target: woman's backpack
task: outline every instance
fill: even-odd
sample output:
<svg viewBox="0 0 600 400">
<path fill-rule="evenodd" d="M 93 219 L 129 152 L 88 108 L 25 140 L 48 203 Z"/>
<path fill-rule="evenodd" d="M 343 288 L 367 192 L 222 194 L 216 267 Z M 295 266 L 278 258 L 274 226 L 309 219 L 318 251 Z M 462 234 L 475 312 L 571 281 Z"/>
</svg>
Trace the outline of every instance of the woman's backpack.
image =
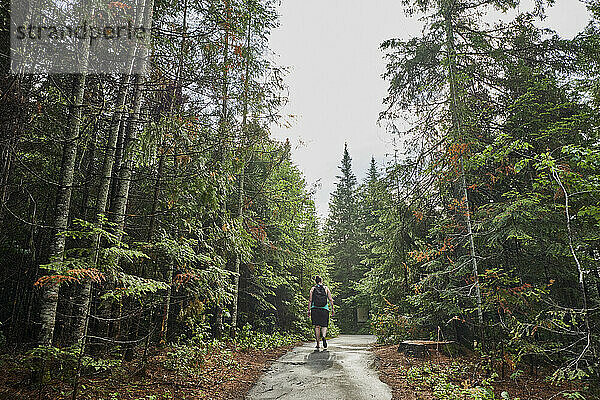
<svg viewBox="0 0 600 400">
<path fill-rule="evenodd" d="M 314 287 L 312 299 L 313 299 L 313 305 L 316 307 L 325 307 L 327 303 L 327 294 L 325 289 L 323 285 L 317 285 Z"/>
</svg>

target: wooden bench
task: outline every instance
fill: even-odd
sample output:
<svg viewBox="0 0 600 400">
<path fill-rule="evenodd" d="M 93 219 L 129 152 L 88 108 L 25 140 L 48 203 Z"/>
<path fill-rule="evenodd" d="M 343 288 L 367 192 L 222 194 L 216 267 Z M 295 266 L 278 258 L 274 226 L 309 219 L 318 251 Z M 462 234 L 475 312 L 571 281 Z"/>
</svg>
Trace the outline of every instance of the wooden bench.
<svg viewBox="0 0 600 400">
<path fill-rule="evenodd" d="M 430 355 L 432 351 L 439 351 L 441 346 L 445 346 L 453 343 L 453 341 L 442 341 L 420 340 L 407 340 L 400 343 L 398 347 L 398 352 L 402 352 L 406 355 L 422 358 Z"/>
</svg>

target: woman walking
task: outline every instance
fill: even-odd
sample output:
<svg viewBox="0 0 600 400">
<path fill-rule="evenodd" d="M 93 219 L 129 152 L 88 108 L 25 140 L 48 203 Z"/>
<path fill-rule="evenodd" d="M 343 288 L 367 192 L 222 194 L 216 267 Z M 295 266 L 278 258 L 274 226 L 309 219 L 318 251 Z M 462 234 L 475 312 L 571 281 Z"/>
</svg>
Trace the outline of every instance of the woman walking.
<svg viewBox="0 0 600 400">
<path fill-rule="evenodd" d="M 308 313 L 315 328 L 316 348 L 320 350 L 320 343 L 322 339 L 324 349 L 327 348 L 326 336 L 329 319 L 329 312 L 331 309 L 331 314 L 334 315 L 333 300 L 331 293 L 328 287 L 322 284 L 322 278 L 318 274 L 315 278 L 316 285 L 310 290 L 309 299 Z"/>
</svg>

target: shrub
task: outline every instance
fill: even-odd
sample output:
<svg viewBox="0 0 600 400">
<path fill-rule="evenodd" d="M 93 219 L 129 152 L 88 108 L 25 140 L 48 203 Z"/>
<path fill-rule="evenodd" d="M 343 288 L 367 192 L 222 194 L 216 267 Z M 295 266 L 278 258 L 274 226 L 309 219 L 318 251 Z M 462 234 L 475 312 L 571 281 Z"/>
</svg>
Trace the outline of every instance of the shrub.
<svg viewBox="0 0 600 400">
<path fill-rule="evenodd" d="M 381 343 L 395 344 L 407 339 L 416 338 L 420 333 L 415 325 L 412 323 L 410 318 L 400 314 L 397 306 L 389 305 L 385 307 L 383 312 L 378 313 L 373 316 L 371 321 L 372 327 L 372 331 L 377 337 L 377 341 Z"/>
<path fill-rule="evenodd" d="M 279 347 L 292 345 L 302 340 L 302 337 L 298 335 L 275 332 L 273 334 L 269 334 L 253 331 L 250 324 L 246 324 L 239 330 L 235 339 L 236 347 L 243 350 L 256 349 L 270 349 Z"/>
<path fill-rule="evenodd" d="M 172 351 L 168 352 L 167 357 L 163 364 L 165 368 L 173 370 L 183 375 L 187 375 L 192 376 L 199 375 L 202 371 L 204 363 L 210 358 L 216 359 L 219 364 L 228 367 L 235 366 L 235 362 L 230 351 L 225 349 L 225 344 L 215 339 L 205 342 L 194 341 L 192 344 L 178 344 L 173 347 Z"/>
<path fill-rule="evenodd" d="M 53 346 L 38 346 L 27 353 L 24 359 L 24 365 L 31 373 L 36 374 L 43 370 L 46 374 L 43 379 L 51 377 L 65 380 L 73 377 L 77 367 L 79 352 L 79 346 L 73 346 L 61 349 Z M 85 355 L 82 359 L 82 370 L 91 373 L 100 373 L 115 369 L 120 365 L 120 361 L 115 359 L 95 359 Z"/>
</svg>

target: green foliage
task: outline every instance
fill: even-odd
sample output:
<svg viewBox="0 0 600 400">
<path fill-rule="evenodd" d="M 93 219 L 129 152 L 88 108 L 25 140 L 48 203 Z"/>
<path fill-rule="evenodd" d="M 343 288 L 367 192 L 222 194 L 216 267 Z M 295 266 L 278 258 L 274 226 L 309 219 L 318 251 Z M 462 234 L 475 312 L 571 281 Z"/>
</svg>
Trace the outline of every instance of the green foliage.
<svg viewBox="0 0 600 400">
<path fill-rule="evenodd" d="M 186 343 L 181 343 L 175 346 L 168 352 L 167 357 L 163 363 L 165 368 L 176 371 L 182 375 L 192 377 L 201 375 L 204 370 L 204 364 L 209 358 L 218 365 L 225 368 L 236 368 L 237 364 L 233 358 L 230 350 L 227 350 L 224 343 L 215 339 L 205 341 L 196 339 Z"/>
<path fill-rule="evenodd" d="M 289 148 L 272 143 L 272 154 L 262 156 L 257 153 L 247 167 L 245 187 L 248 193 L 257 193 L 252 199 L 244 213 L 243 227 L 249 236 L 249 253 L 245 255 L 240 268 L 240 295 L 239 302 L 240 312 L 239 327 L 251 322 L 254 329 L 262 333 L 282 332 L 300 335 L 308 326 L 305 316 L 309 292 L 315 275 L 319 274 L 327 280 L 325 248 L 320 230 L 314 202 L 299 169 L 290 162 Z"/>
<path fill-rule="evenodd" d="M 209 330 L 209 326 L 203 323 L 203 319 L 193 318 L 190 316 L 188 311 L 187 321 L 189 329 L 189 335 L 182 337 L 170 347 L 163 364 L 165 368 L 176 371 L 182 375 L 191 377 L 198 376 L 203 372 L 205 362 L 210 359 L 223 367 L 232 368 L 236 368 L 236 364 L 232 356 L 231 351 L 226 348 L 225 342 L 210 337 Z"/>
<path fill-rule="evenodd" d="M 65 251 L 64 257 L 59 257 L 47 264 L 40 265 L 40 268 L 46 269 L 57 275 L 47 275 L 37 282 L 41 285 L 75 281 L 80 282 L 85 278 L 97 282 L 105 280 L 108 275 L 118 284 L 118 289 L 105 292 L 102 299 L 120 299 L 124 297 L 140 298 L 149 293 L 154 293 L 167 287 L 166 283 L 147 278 L 140 277 L 124 272 L 120 263 L 134 263 L 149 258 L 147 254 L 140 250 L 130 248 L 121 238 L 124 232 L 116 232 L 116 224 L 107 221 L 104 216 L 98 215 L 98 222 L 91 222 L 78 219 L 73 220 L 74 229 L 65 231 L 60 234 L 78 243 L 80 247 L 71 247 Z M 99 242 L 105 242 L 107 246 L 99 247 Z M 144 244 L 136 244 L 140 247 Z"/>
<path fill-rule="evenodd" d="M 159 32 L 151 37 L 156 54 L 148 71 L 152 79 L 118 75 L 86 76 L 83 87 L 71 76 L 17 76 L 5 81 L 12 82 L 0 107 L 11 121 L 2 150 L 2 198 L 0 244 L 2 266 L 1 270 L 3 299 L 14 306 L 2 311 L 2 321 L 10 321 L 11 342 L 34 342 L 35 337 L 19 338 L 20 331 L 38 332 L 32 312 L 43 306 L 49 339 L 61 344 L 79 340 L 83 332 L 100 340 L 87 340 L 88 350 L 101 351 L 115 341 L 123 343 L 125 359 L 141 353 L 138 347 L 156 341 L 187 343 L 199 358 L 232 322 L 235 299 L 238 306 L 238 327 L 250 321 L 259 336 L 248 341 L 266 342 L 267 333 L 280 332 L 281 338 L 268 346 L 275 345 L 310 328 L 304 314 L 313 275 L 320 274 L 328 280 L 327 255 L 313 199 L 314 190 L 307 185 L 300 169 L 291 162 L 290 144 L 269 138 L 269 125 L 275 122 L 286 96 L 282 96 L 284 70 L 273 64 L 268 42 L 271 30 L 277 25 L 276 3 L 269 1 L 192 2 L 154 1 L 153 18 L 156 24 L 172 27 L 171 33 Z M 66 115 L 80 114 L 81 129 L 72 140 L 65 141 Z M 70 94 L 75 86 L 81 90 L 83 105 L 74 107 Z M 197 35 L 188 35 L 190 19 L 199 21 Z M 66 246 L 49 246 L 64 237 Z M 57 205 L 57 192 L 68 195 Z M 47 256 L 56 250 L 62 253 L 48 260 Z M 62 162 L 73 155 L 70 168 Z M 45 276 L 38 277 L 40 263 Z M 192 359 L 183 363 L 192 369 Z"/>
<path fill-rule="evenodd" d="M 144 336 L 176 343 L 165 364 L 194 376 L 209 357 L 232 368 L 231 355 L 218 340 L 224 326 L 232 326 L 233 304 L 238 306 L 236 345 L 240 349 L 270 348 L 312 339 L 313 331 L 305 315 L 312 278 L 319 273 L 334 292 L 337 313 L 328 333 L 373 331 L 381 342 L 391 343 L 410 338 L 450 338 L 476 346 L 481 355 L 513 362 L 515 378 L 534 359 L 556 366 L 555 380 L 597 380 L 600 336 L 600 152 L 599 5 L 597 0 L 587 2 L 593 18 L 583 33 L 568 41 L 535 26 L 548 1 L 536 1 L 536 9 L 493 27 L 483 24 L 486 11 L 518 8 L 518 0 L 403 0 L 410 13 L 425 12 L 423 35 L 406 40 L 392 39 L 382 44 L 388 63 L 385 75 L 390 84 L 382 118 L 396 134 L 398 121 L 412 126 L 397 145 L 394 159 L 381 172 L 373 159 L 364 182 L 356 182 L 349 151 L 345 146 L 327 220 L 322 230 L 310 187 L 291 160 L 290 145 L 269 138 L 269 128 L 282 104 L 282 70 L 271 63 L 267 37 L 278 22 L 275 1 L 182 2 L 163 0 L 155 2 L 155 24 L 172 27 L 153 36 L 152 79 L 139 87 L 111 76 L 87 76 L 81 110 L 82 129 L 74 142 L 64 142 L 64 116 L 71 107 L 72 76 L 10 76 L 1 107 L 9 117 L 2 151 L 0 233 L 1 289 L 6 306 L 1 319 L 15 325 L 1 327 L 13 342 L 26 341 L 19 332 L 34 331 L 30 310 L 37 310 L 39 299 L 58 311 L 57 342 L 74 332 L 87 307 L 78 308 L 80 294 L 90 299 L 89 334 L 127 342 L 129 354 Z M 494 398 L 488 387 L 461 388 L 433 371 L 412 370 L 411 379 L 434 387 L 437 398 Z M 26 359 L 30 369 L 39 364 L 61 376 L 72 376 L 77 349 L 46 347 L 32 350 Z M 54 204 L 61 180 L 71 175 L 62 169 L 65 144 L 76 144 L 71 192 L 65 204 Z M 97 178 L 108 158 L 114 163 L 106 215 L 92 216 L 100 202 Z M 47 261 L 58 213 L 69 215 L 71 225 L 57 234 L 67 242 L 60 256 Z M 85 356 L 85 368 L 104 372 L 115 365 Z M 42 289 L 59 283 L 58 296 L 32 293 L 35 280 Z M 118 150 L 108 143 L 113 118 L 121 135 Z M 358 326 L 357 307 L 369 309 L 370 325 Z M 200 21 L 193 36 L 183 24 L 184 16 Z M 140 94 L 143 118 L 136 118 L 131 104 Z M 126 100 L 124 107 L 115 101 L 121 93 Z M 38 264 L 47 275 L 39 278 Z"/>
<path fill-rule="evenodd" d="M 536 27 L 536 13 L 525 13 L 491 28 L 470 13 L 487 13 L 491 7 L 512 8 L 519 2 L 480 2 L 461 0 L 454 2 L 406 1 L 407 5 L 428 15 L 422 35 L 405 41 L 393 39 L 382 44 L 388 58 L 386 77 L 391 85 L 382 118 L 393 126 L 399 119 L 414 122 L 414 127 L 404 134 L 404 157 L 390 165 L 372 196 L 377 203 L 376 217 L 367 230 L 372 237 L 363 261 L 370 269 L 358 288 L 381 310 L 373 316 L 374 329 L 383 341 L 394 342 L 408 337 L 429 338 L 440 336 L 468 344 L 475 342 L 482 355 L 510 360 L 518 371 L 527 365 L 551 363 L 560 377 L 587 381 L 598 377 L 598 361 L 591 355 L 598 351 L 599 322 L 598 204 L 598 148 L 597 58 L 592 49 L 597 49 L 597 20 L 592 21 L 586 32 L 572 40 L 564 40 Z M 580 63 L 584 58 L 592 64 L 589 68 Z M 483 324 L 479 324 L 478 309 L 482 310 Z"/>
<path fill-rule="evenodd" d="M 152 279 L 139 277 L 121 272 L 119 272 L 114 281 L 118 282 L 119 287 L 114 290 L 106 291 L 101 298 L 104 300 L 108 299 L 121 300 L 125 297 L 131 297 L 140 299 L 147 295 L 167 288 L 168 284 L 164 282 L 157 281 Z"/>
<path fill-rule="evenodd" d="M 421 366 L 410 367 L 406 373 L 407 381 L 418 387 L 427 388 L 431 389 L 436 399 L 445 400 L 492 400 L 507 399 L 509 395 L 498 397 L 496 396 L 492 386 L 487 382 L 483 381 L 481 385 L 472 386 L 467 380 L 461 386 L 452 382 L 461 374 L 461 365 L 455 362 L 447 368 L 440 370 L 435 370 L 430 366 L 426 364 Z M 520 400 L 516 398 L 512 400 Z"/>
<path fill-rule="evenodd" d="M 414 338 L 421 337 L 422 334 L 414 324 L 410 317 L 401 314 L 398 306 L 391 305 L 388 305 L 382 310 L 374 315 L 371 322 L 373 335 L 375 334 L 379 343 L 393 344 L 398 343 L 404 340 L 408 340 Z"/>
<path fill-rule="evenodd" d="M 78 346 L 73 346 L 64 348 L 60 348 L 52 346 L 39 346 L 29 351 L 28 351 L 23 359 L 23 366 L 30 371 L 37 374 L 41 371 L 55 379 L 68 380 L 72 379 L 76 371 L 80 352 Z M 88 374 L 92 374 L 115 371 L 120 367 L 122 361 L 115 359 L 109 359 L 95 358 L 85 355 L 82 359 L 82 371 Z"/>
<path fill-rule="evenodd" d="M 285 334 L 276 331 L 272 334 L 266 334 L 252 330 L 251 324 L 246 323 L 239 331 L 236 335 L 234 342 L 236 347 L 242 350 L 259 349 L 261 350 L 294 345 L 300 341 L 301 337 L 297 335 Z"/>
<path fill-rule="evenodd" d="M 562 396 L 567 399 L 580 400 L 586 400 L 586 397 L 581 394 L 580 392 L 576 391 L 572 391 L 568 392 L 562 393 Z"/>
<path fill-rule="evenodd" d="M 364 275 L 366 268 L 361 263 L 361 243 L 358 202 L 356 190 L 356 179 L 352 171 L 351 158 L 348 151 L 347 145 L 345 145 L 340 167 L 341 174 L 338 178 L 335 191 L 331 195 L 328 216 L 325 227 L 325 234 L 329 245 L 328 252 L 332 264 L 331 275 L 334 284 L 333 289 L 335 300 L 339 307 L 337 312 L 340 328 L 343 333 L 357 333 L 358 327 L 356 309 L 359 304 L 356 300 L 358 282 Z"/>
<path fill-rule="evenodd" d="M 40 268 L 61 273 L 74 269 L 95 267 L 104 272 L 114 272 L 117 268 L 117 262 L 121 258 L 129 263 L 149 257 L 144 253 L 136 249 L 131 249 L 121 238 L 124 232 L 118 231 L 117 224 L 108 222 L 103 215 L 98 215 L 99 222 L 91 222 L 76 218 L 73 222 L 74 229 L 64 231 L 58 234 L 71 240 L 80 245 L 66 249 L 64 255 L 46 264 L 41 264 Z M 97 243 L 101 241 L 106 242 L 108 246 L 98 248 L 99 255 L 96 260 Z"/>
</svg>

